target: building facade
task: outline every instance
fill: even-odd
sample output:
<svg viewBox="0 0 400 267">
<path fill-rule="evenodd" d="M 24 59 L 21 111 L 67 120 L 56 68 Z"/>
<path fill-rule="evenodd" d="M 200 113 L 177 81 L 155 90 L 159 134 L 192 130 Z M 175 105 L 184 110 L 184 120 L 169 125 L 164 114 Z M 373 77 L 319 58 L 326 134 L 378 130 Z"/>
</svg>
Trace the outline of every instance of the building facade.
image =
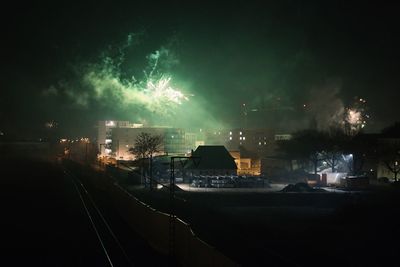
<svg viewBox="0 0 400 267">
<path fill-rule="evenodd" d="M 100 121 L 98 124 L 98 136 L 97 143 L 101 156 L 105 156 L 114 158 L 118 160 L 133 160 L 134 156 L 128 150 L 134 146 L 135 141 L 139 134 L 143 132 L 153 135 L 161 135 L 163 139 L 160 154 L 169 154 L 188 155 L 200 145 L 210 145 L 225 146 L 228 151 L 239 151 L 240 156 L 238 166 L 240 171 L 244 170 L 254 174 L 259 173 L 260 166 L 259 159 L 267 155 L 273 154 L 276 148 L 275 144 L 276 140 L 290 138 L 289 135 L 276 135 L 272 129 L 252 129 L 238 128 L 216 129 L 187 129 L 162 126 L 147 126 L 137 123 L 132 123 L 128 121 Z"/>
<path fill-rule="evenodd" d="M 126 129 L 139 128 L 143 127 L 143 124 L 133 123 L 128 122 L 130 121 L 116 121 L 110 120 L 108 121 L 99 121 L 97 126 L 98 132 L 97 139 L 97 143 L 99 150 L 100 157 L 101 156 L 111 156 L 112 154 L 112 135 L 115 129 Z"/>
<path fill-rule="evenodd" d="M 183 129 L 164 126 L 144 126 L 143 124 L 131 123 L 128 121 L 100 121 L 98 124 L 98 135 L 97 144 L 99 148 L 100 156 L 104 156 L 114 158 L 118 160 L 134 160 L 135 156 L 129 152 L 129 149 L 134 147 L 135 141 L 140 133 L 147 133 L 151 135 L 160 135 L 163 141 L 160 147 L 160 152 L 157 154 L 189 154 L 196 146 L 197 137 L 195 133 L 187 132 Z"/>
</svg>

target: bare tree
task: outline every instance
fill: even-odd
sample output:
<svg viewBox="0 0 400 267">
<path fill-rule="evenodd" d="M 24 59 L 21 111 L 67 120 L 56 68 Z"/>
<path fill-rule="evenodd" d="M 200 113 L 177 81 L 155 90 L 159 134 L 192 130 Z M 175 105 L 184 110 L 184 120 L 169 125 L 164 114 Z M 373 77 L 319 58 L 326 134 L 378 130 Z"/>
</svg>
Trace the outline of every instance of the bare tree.
<svg viewBox="0 0 400 267">
<path fill-rule="evenodd" d="M 380 157 L 383 163 L 385 164 L 386 168 L 394 174 L 394 179 L 397 183 L 398 174 L 400 173 L 400 148 L 396 146 L 391 146 L 393 147 L 385 147 L 380 149 Z"/>
<path fill-rule="evenodd" d="M 143 159 L 147 157 L 147 154 L 148 146 L 151 135 L 143 132 L 139 134 L 135 140 L 134 146 L 130 148 L 129 149 L 130 153 L 136 156 L 136 158 L 141 159 Z"/>
<path fill-rule="evenodd" d="M 387 127 L 382 130 L 382 136 L 385 141 L 381 145 L 379 148 L 379 155 L 381 160 L 385 165 L 387 169 L 391 171 L 394 175 L 395 182 L 397 179 L 398 175 L 400 172 L 400 122 L 395 122 L 395 123 Z"/>
<path fill-rule="evenodd" d="M 400 161 L 394 160 L 396 161 L 391 160 L 389 161 L 384 161 L 385 164 L 388 169 L 394 174 L 394 178 L 397 183 L 397 177 L 400 172 Z"/>
<path fill-rule="evenodd" d="M 143 178 L 144 166 L 144 160 L 149 158 L 150 187 L 151 189 L 153 185 L 152 168 L 152 163 L 154 154 L 161 151 L 161 147 L 163 142 L 163 137 L 160 135 L 152 135 L 148 133 L 142 132 L 137 137 L 135 140 L 134 147 L 130 147 L 129 151 L 142 161 L 142 176 Z"/>
<path fill-rule="evenodd" d="M 328 137 L 326 140 L 326 148 L 324 152 L 325 160 L 330 168 L 332 172 L 336 172 L 340 162 L 343 157 L 343 153 L 346 147 L 347 143 L 349 143 L 352 137 L 348 135 L 339 128 L 331 128 L 328 133 Z"/>
<path fill-rule="evenodd" d="M 148 145 L 147 153 L 150 158 L 152 158 L 154 154 L 161 151 L 162 144 L 163 142 L 163 137 L 160 135 L 153 135 L 155 136 L 150 136 L 149 140 Z"/>
<path fill-rule="evenodd" d="M 326 147 L 327 134 L 323 132 L 315 130 L 309 129 L 311 130 L 305 130 L 294 133 L 292 140 L 286 140 L 278 142 L 279 149 L 292 159 L 296 159 L 305 162 L 309 162 L 313 165 L 314 174 L 317 174 L 318 163 L 323 160 L 322 153 Z"/>
</svg>

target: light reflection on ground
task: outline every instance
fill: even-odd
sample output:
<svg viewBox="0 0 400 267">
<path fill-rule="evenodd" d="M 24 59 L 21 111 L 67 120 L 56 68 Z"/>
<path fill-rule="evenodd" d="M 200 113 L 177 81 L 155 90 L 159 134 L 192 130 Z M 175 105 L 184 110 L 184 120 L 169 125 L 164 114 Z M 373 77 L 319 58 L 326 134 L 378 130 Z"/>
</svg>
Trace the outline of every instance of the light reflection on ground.
<svg viewBox="0 0 400 267">
<path fill-rule="evenodd" d="M 247 188 L 216 188 L 194 187 L 190 187 L 189 184 L 185 184 L 181 183 L 183 184 L 177 184 L 178 187 L 185 191 L 194 192 L 216 192 L 237 193 L 242 193 L 257 192 L 261 193 L 268 192 L 277 192 L 283 189 L 287 184 L 270 184 L 269 187 Z"/>
</svg>

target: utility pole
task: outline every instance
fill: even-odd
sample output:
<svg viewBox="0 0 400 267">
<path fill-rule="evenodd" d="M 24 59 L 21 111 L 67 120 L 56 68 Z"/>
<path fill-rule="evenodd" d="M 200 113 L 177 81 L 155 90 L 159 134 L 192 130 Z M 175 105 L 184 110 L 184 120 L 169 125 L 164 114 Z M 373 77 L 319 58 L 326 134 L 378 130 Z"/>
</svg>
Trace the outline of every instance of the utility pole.
<svg viewBox="0 0 400 267">
<path fill-rule="evenodd" d="M 103 143 L 100 143 L 99 146 L 99 154 L 101 157 L 102 153 L 101 146 L 105 146 L 107 144 Z M 102 162 L 101 158 L 100 156 L 99 164 L 101 167 Z"/>
<path fill-rule="evenodd" d="M 87 163 L 88 162 L 87 158 L 88 150 L 88 143 L 89 142 L 85 141 L 85 162 Z"/>
<path fill-rule="evenodd" d="M 244 123 L 243 128 L 246 129 L 247 127 L 247 112 L 248 114 L 247 110 L 246 105 L 244 102 L 242 105 L 242 109 L 243 121 Z"/>
<path fill-rule="evenodd" d="M 175 252 L 175 224 L 176 220 L 175 209 L 175 205 L 174 201 L 175 197 L 175 173 L 174 175 L 175 167 L 175 159 L 179 159 L 180 162 L 183 168 L 188 161 L 189 160 L 193 160 L 195 167 L 197 167 L 199 163 L 200 159 L 199 157 L 187 156 L 173 156 L 172 158 L 171 156 L 170 167 L 170 207 L 169 230 L 169 252 L 170 260 L 173 261 Z"/>
<path fill-rule="evenodd" d="M 150 155 L 150 160 L 149 164 L 150 172 L 150 179 L 149 183 L 150 187 L 150 191 L 154 190 L 153 189 L 153 157 L 151 153 Z"/>
<path fill-rule="evenodd" d="M 169 254 L 171 262 L 173 262 L 173 260 L 175 252 L 175 216 L 175 208 L 174 204 L 175 190 L 175 183 L 174 168 L 175 170 L 174 162 L 175 158 L 180 158 L 178 157 L 171 157 L 170 168 L 170 208 L 169 229 Z"/>
</svg>

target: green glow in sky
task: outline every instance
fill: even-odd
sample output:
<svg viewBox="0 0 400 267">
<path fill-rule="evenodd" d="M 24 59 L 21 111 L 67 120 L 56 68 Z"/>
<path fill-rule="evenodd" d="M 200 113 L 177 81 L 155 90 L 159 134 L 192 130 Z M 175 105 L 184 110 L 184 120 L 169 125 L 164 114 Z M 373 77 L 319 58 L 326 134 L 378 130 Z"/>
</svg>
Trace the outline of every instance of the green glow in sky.
<svg viewBox="0 0 400 267">
<path fill-rule="evenodd" d="M 179 62 L 170 49 L 163 47 L 147 55 L 143 64 L 143 58 L 134 60 L 129 57 L 129 48 L 138 43 L 133 40 L 132 35 L 128 35 L 126 42 L 117 48 L 116 54 L 106 50 L 96 62 L 84 63 L 77 67 L 75 71 L 78 77 L 67 82 L 60 82 L 57 86 L 53 86 L 46 91 L 46 95 L 60 95 L 65 94 L 74 105 L 84 108 L 90 108 L 95 107 L 110 111 L 108 117 L 112 119 L 125 119 L 150 125 L 159 125 L 196 128 L 203 127 L 218 128 L 222 127 L 221 123 L 214 117 L 209 108 L 210 103 L 199 96 L 194 97 L 190 81 L 176 77 L 173 69 Z"/>
<path fill-rule="evenodd" d="M 143 70 L 144 76 L 139 80 L 132 76 L 130 80 L 122 78 L 120 66 L 122 62 L 119 62 L 112 58 L 107 57 L 98 64 L 93 64 L 85 71 L 84 80 L 87 85 L 93 88 L 95 100 L 104 101 L 108 103 L 110 99 L 114 100 L 113 105 L 123 105 L 124 107 L 139 106 L 150 112 L 162 115 L 167 115 L 171 113 L 180 105 L 185 101 L 190 100 L 182 92 L 174 87 L 173 82 L 173 76 L 161 69 L 160 62 L 164 60 L 168 60 L 169 50 L 162 48 L 147 56 L 148 64 Z"/>
</svg>

